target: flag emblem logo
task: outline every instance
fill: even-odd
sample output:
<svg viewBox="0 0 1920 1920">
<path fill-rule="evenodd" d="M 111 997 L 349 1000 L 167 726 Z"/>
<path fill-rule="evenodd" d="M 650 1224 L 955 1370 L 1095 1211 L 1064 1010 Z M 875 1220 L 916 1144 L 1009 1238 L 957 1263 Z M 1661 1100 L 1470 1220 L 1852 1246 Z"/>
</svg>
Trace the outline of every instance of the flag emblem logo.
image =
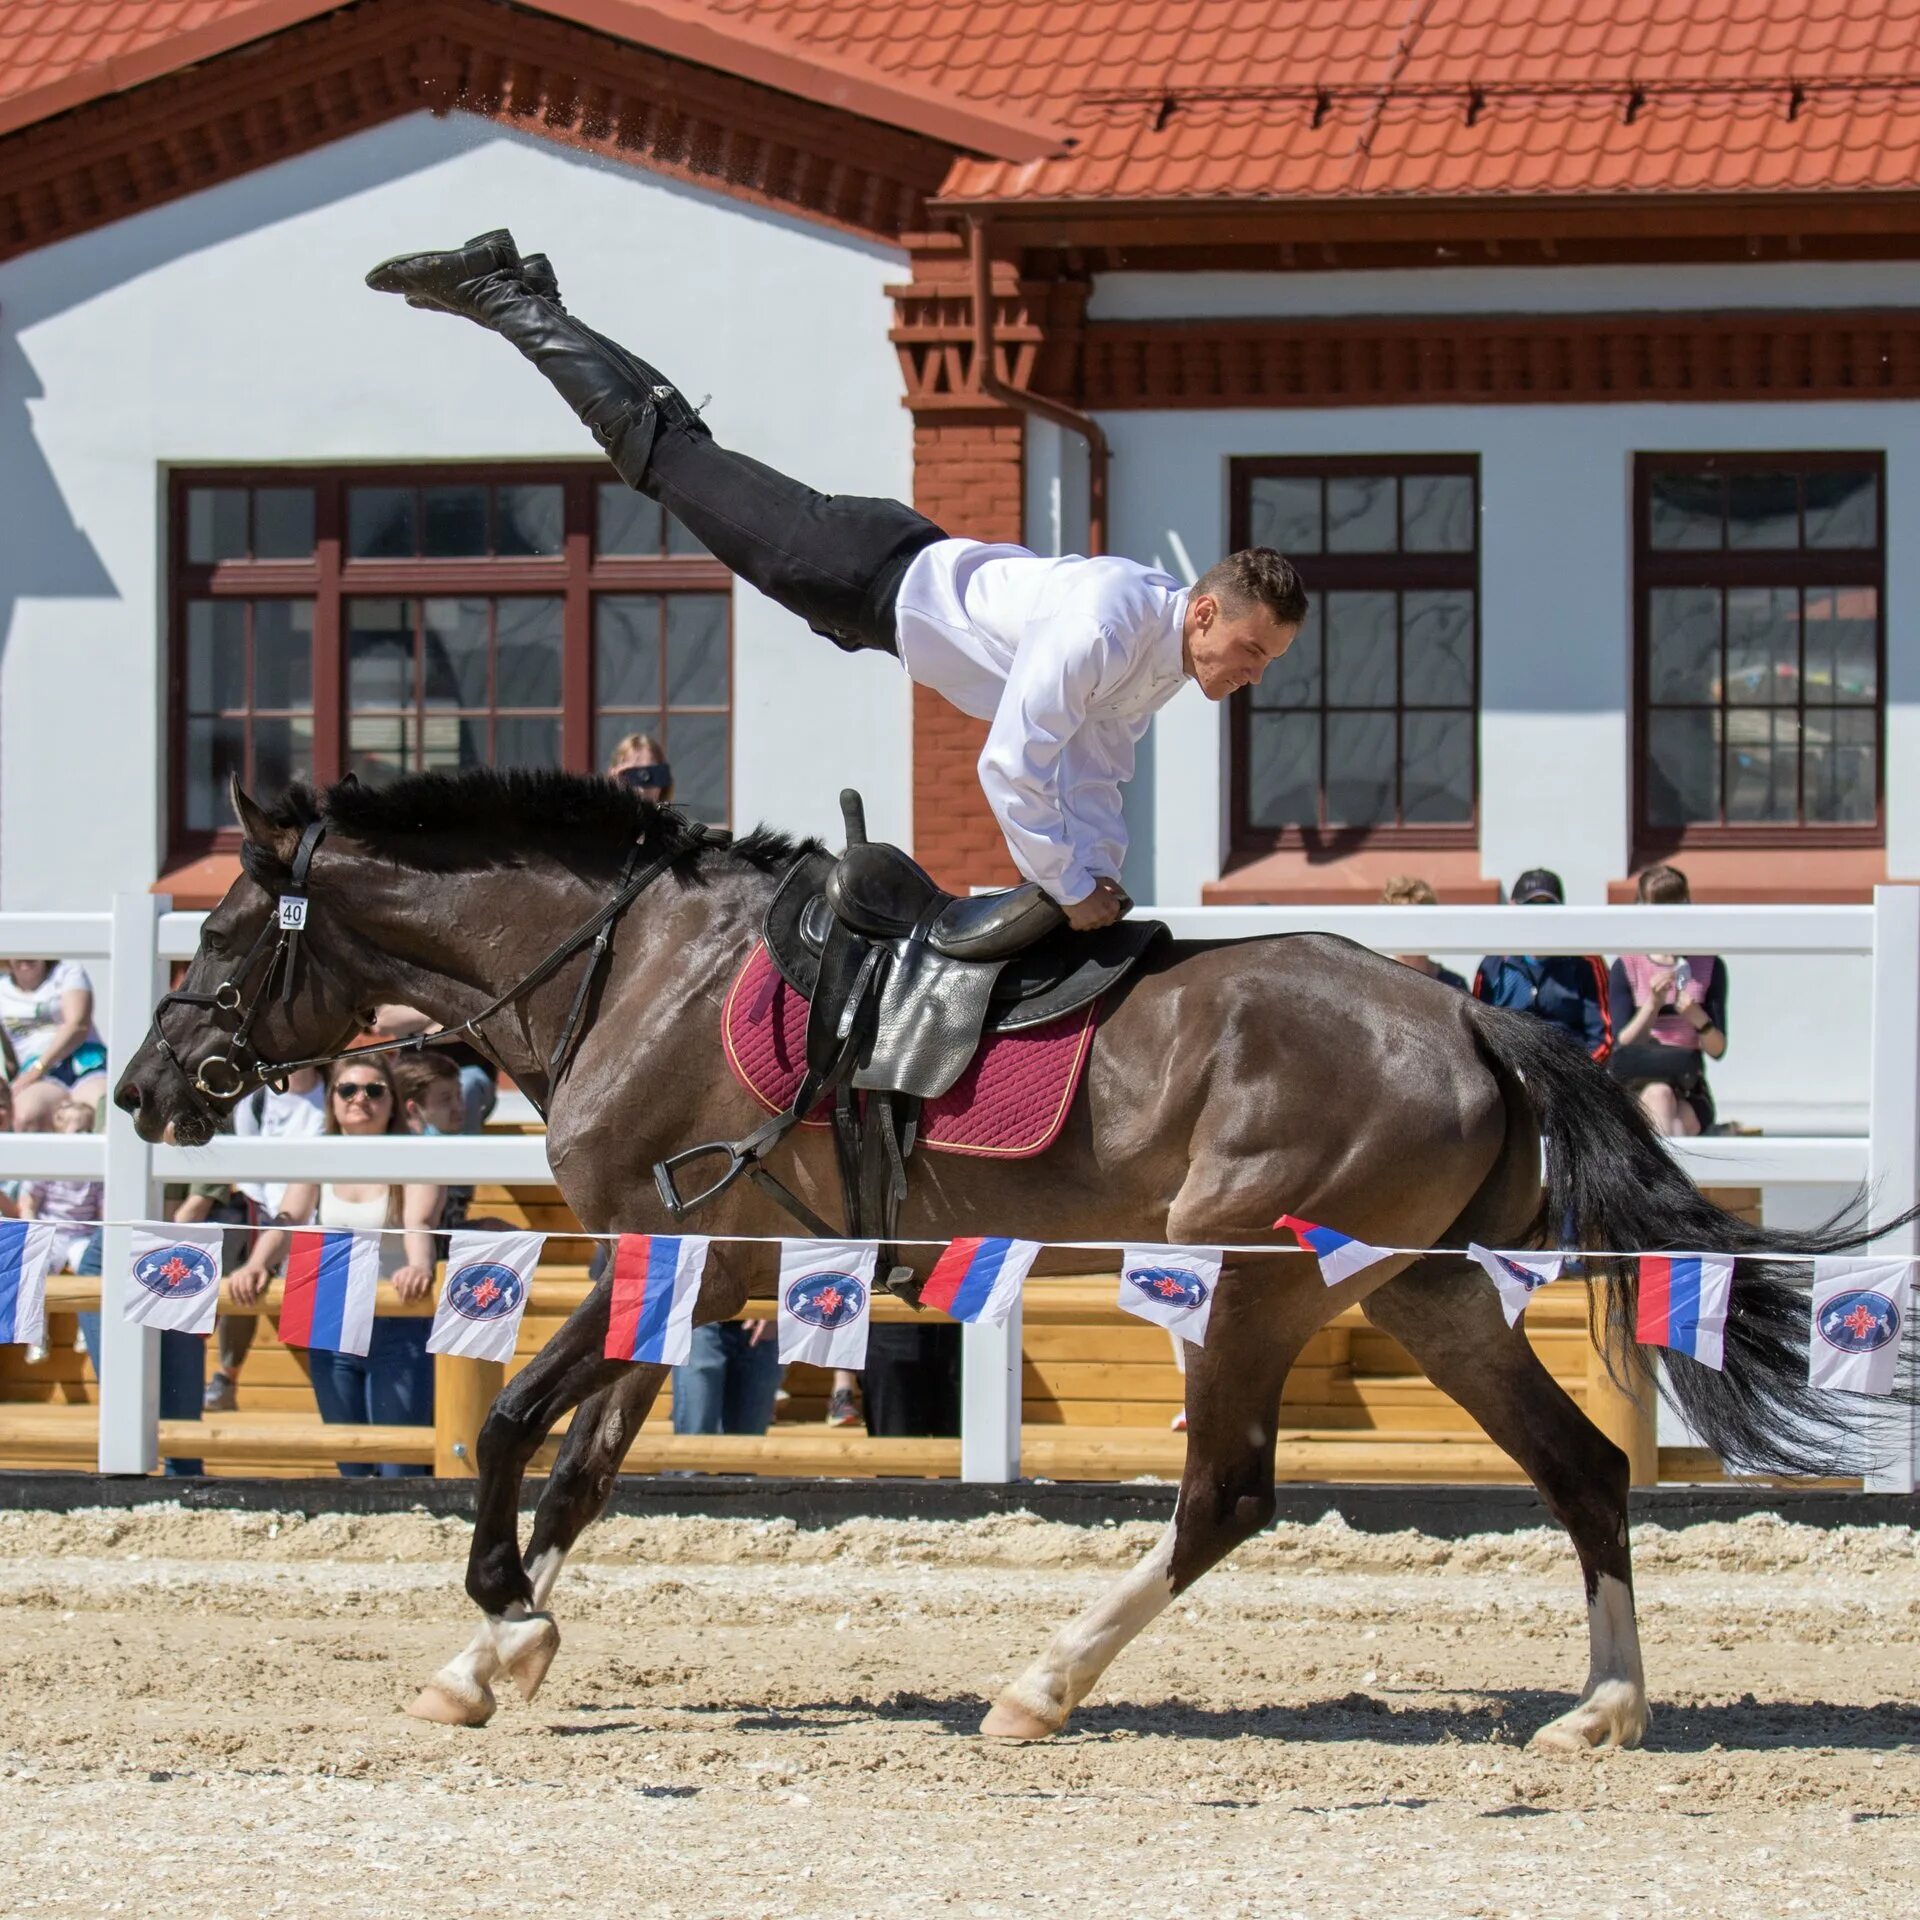
<svg viewBox="0 0 1920 1920">
<path fill-rule="evenodd" d="M 1875 1291 L 1856 1289 L 1841 1292 L 1821 1305 L 1814 1321 L 1820 1338 L 1833 1348 L 1848 1354 L 1864 1354 L 1881 1350 L 1898 1337 L 1901 1321 L 1900 1309 L 1890 1297 Z"/>
<path fill-rule="evenodd" d="M 1206 1283 L 1190 1271 L 1178 1267 L 1139 1266 L 1128 1268 L 1125 1273 L 1126 1282 L 1147 1298 L 1167 1307 L 1185 1310 L 1197 1309 L 1207 1301 L 1210 1293 Z"/>
<path fill-rule="evenodd" d="M 514 1268 L 497 1262 L 482 1262 L 469 1265 L 456 1272 L 447 1283 L 445 1299 L 448 1306 L 465 1318 L 478 1321 L 498 1321 L 517 1312 L 525 1296 L 525 1281 Z"/>
<path fill-rule="evenodd" d="M 805 1275 L 788 1288 L 785 1297 L 786 1310 L 796 1319 L 808 1325 L 831 1331 L 848 1324 L 860 1315 L 865 1305 L 867 1289 L 862 1280 L 853 1274 L 828 1270 Z"/>
<path fill-rule="evenodd" d="M 169 1244 L 149 1250 L 134 1263 L 133 1274 L 136 1281 L 149 1292 L 163 1300 L 184 1300 L 198 1296 L 217 1284 L 217 1266 L 206 1249 L 188 1244 Z"/>
</svg>

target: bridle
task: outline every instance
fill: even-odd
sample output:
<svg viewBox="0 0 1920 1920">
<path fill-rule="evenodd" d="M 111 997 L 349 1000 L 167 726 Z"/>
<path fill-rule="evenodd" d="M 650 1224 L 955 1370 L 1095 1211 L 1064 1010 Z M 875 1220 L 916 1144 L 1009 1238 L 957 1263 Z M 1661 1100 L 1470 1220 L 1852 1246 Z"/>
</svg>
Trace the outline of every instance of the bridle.
<svg viewBox="0 0 1920 1920">
<path fill-rule="evenodd" d="M 291 1003 L 309 914 L 308 873 L 328 823 L 318 818 L 305 826 L 289 867 L 288 884 L 237 969 L 211 992 L 169 991 L 157 1003 L 152 1027 L 158 1051 L 207 1099 L 234 1101 L 254 1087 L 283 1084 L 287 1075 L 308 1068 L 323 1069 L 344 1058 L 422 1050 L 480 1040 L 480 1025 L 542 985 L 570 958 L 591 943 L 592 953 L 547 1066 L 550 1093 L 568 1062 L 592 986 L 609 950 L 614 924 L 636 897 L 680 859 L 705 847 L 726 847 L 732 837 L 669 806 L 656 806 L 654 817 L 668 828 L 667 844 L 642 866 L 643 841 L 629 849 L 616 893 L 509 989 L 459 1026 L 295 1060 L 267 1061 L 251 1041 L 252 1029 L 278 983 L 281 1006 Z M 224 1051 L 211 1052 L 191 1068 L 164 1033 L 163 1016 L 175 1004 L 237 1017 Z M 249 998 L 249 985 L 264 952 L 266 966 Z"/>
</svg>

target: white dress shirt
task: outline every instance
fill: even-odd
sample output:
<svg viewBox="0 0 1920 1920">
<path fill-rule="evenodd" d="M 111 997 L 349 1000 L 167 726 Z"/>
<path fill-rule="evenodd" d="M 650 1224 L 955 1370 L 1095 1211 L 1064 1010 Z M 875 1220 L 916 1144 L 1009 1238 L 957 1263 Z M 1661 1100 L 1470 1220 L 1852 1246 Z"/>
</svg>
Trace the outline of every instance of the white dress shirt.
<svg viewBox="0 0 1920 1920">
<path fill-rule="evenodd" d="M 992 727 L 978 765 L 981 784 L 1019 871 L 1064 905 L 1086 899 L 1102 875 L 1118 879 L 1128 840 L 1119 789 L 1134 771 L 1136 747 L 1152 717 L 1183 685 L 1182 630 L 1189 592 L 1164 572 L 1121 558 L 1041 557 L 1021 547 L 948 538 L 915 555 L 900 588 L 896 612 L 900 655 L 908 675 Z"/>
</svg>

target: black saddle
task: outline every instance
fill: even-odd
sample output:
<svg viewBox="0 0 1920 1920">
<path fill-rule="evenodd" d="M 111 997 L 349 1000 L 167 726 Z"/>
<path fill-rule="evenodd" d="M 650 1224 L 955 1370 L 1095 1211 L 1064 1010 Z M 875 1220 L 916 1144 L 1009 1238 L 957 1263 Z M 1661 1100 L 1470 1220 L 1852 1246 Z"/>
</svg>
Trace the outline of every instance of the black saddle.
<svg viewBox="0 0 1920 1920">
<path fill-rule="evenodd" d="M 791 1107 L 741 1142 L 702 1144 L 655 1166 L 661 1196 L 676 1221 L 747 1173 L 817 1235 L 832 1231 L 760 1162 L 787 1131 L 831 1095 L 850 1238 L 891 1238 L 904 1191 L 921 1102 L 949 1090 L 988 1036 L 1036 1026 L 1084 1007 L 1117 984 L 1168 931 L 1161 922 L 1124 920 L 1086 934 L 1071 930 L 1061 909 L 1034 884 L 965 899 L 948 894 L 902 850 L 867 841 L 861 796 L 849 789 L 841 794 L 848 848 L 838 858 L 820 849 L 801 856 L 784 876 L 766 912 L 762 934 L 781 976 L 810 1002 L 806 1072 Z M 725 1173 L 702 1193 L 682 1197 L 673 1178 L 679 1167 L 714 1153 L 728 1156 Z"/>
</svg>

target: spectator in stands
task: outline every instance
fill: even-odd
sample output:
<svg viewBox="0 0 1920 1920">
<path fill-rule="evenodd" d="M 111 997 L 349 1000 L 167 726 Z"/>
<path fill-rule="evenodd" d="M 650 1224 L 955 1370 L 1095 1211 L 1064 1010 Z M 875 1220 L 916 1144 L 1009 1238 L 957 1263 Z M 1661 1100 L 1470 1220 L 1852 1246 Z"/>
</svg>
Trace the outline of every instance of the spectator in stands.
<svg viewBox="0 0 1920 1920">
<path fill-rule="evenodd" d="M 1425 879 L 1412 876 L 1398 876 L 1387 879 L 1382 894 L 1382 904 L 1393 906 L 1433 906 L 1439 903 L 1434 889 Z M 1402 954 L 1395 957 L 1403 964 L 1464 992 L 1468 984 L 1462 976 L 1424 954 Z"/>
<path fill-rule="evenodd" d="M 672 772 L 661 744 L 650 734 L 634 733 L 625 736 L 617 743 L 609 759 L 608 772 L 610 778 L 661 804 L 670 804 L 673 792 Z"/>
<path fill-rule="evenodd" d="M 447 1043 L 433 1051 L 452 1061 L 459 1075 L 464 1105 L 463 1125 L 452 1130 L 480 1134 L 497 1103 L 499 1071 L 495 1064 L 474 1047 L 464 1041 Z M 381 1039 L 401 1039 L 441 1030 L 440 1024 L 416 1009 L 396 1004 L 376 1007 L 372 1032 Z"/>
<path fill-rule="evenodd" d="M 961 1327 L 950 1323 L 903 1324 L 876 1320 L 870 1329 L 866 1365 L 860 1376 L 866 1426 L 870 1435 L 892 1437 L 951 1437 L 959 1434 Z"/>
<path fill-rule="evenodd" d="M 369 1353 L 364 1357 L 317 1352 L 310 1355 L 312 1386 L 322 1419 L 331 1424 L 393 1424 L 430 1427 L 433 1416 L 433 1362 L 425 1347 L 430 1327 L 428 1318 L 384 1316 L 375 1319 Z M 437 1251 L 431 1230 L 439 1224 L 443 1195 L 438 1185 L 352 1182 L 322 1185 L 295 1183 L 285 1193 L 280 1220 L 356 1230 L 401 1229 L 383 1234 L 381 1272 L 404 1302 L 424 1301 L 432 1295 Z M 364 1137 L 405 1132 L 398 1097 L 385 1057 L 351 1053 L 327 1070 L 327 1134 Z M 244 1266 L 231 1277 L 231 1293 L 241 1303 L 257 1300 L 269 1284 L 271 1267 L 286 1251 L 289 1235 L 276 1229 L 262 1234 Z M 402 1476 L 427 1473 L 426 1467 L 341 1462 L 342 1475 Z"/>
<path fill-rule="evenodd" d="M 19 1218 L 60 1224 L 49 1266 L 49 1273 L 75 1271 L 103 1214 L 103 1183 L 86 1179 L 40 1179 L 26 1182 L 19 1199 Z M 65 1102 L 54 1115 L 53 1130 L 66 1135 L 87 1135 L 95 1129 L 96 1109 L 76 1099 Z M 30 1365 L 46 1359 L 45 1345 L 29 1346 L 26 1357 Z"/>
<path fill-rule="evenodd" d="M 231 1128 L 237 1137 L 282 1138 L 314 1137 L 325 1130 L 327 1098 L 320 1069 L 306 1066 L 289 1073 L 282 1088 L 261 1085 L 234 1108 Z M 234 1230 L 227 1235 L 225 1265 L 229 1271 L 243 1265 L 263 1225 L 281 1214 L 287 1183 L 241 1183 L 223 1197 L 222 1190 L 206 1191 L 207 1217 L 232 1223 Z M 257 1315 L 222 1315 L 217 1324 L 217 1362 L 204 1390 L 206 1411 L 230 1411 L 236 1407 L 239 1373 L 259 1327 Z"/>
<path fill-rule="evenodd" d="M 391 1071 L 406 1130 L 418 1135 L 447 1136 L 479 1131 L 469 1126 L 462 1071 L 446 1049 L 431 1049 L 394 1057 Z M 439 1226 L 449 1231 L 466 1226 L 475 1190 L 471 1185 L 443 1187 L 443 1202 Z"/>
<path fill-rule="evenodd" d="M 1481 961 L 1473 985 L 1474 997 L 1497 1007 L 1529 1012 L 1563 1029 L 1597 1061 L 1605 1061 L 1613 1046 L 1606 968 L 1598 956 L 1522 956 L 1488 956 Z M 1564 904 L 1564 890 L 1558 875 L 1547 869 L 1532 869 L 1521 875 L 1510 896 L 1512 904 Z"/>
<path fill-rule="evenodd" d="M 695 1327 L 689 1360 L 672 1370 L 672 1424 L 676 1434 L 763 1434 L 771 1424 L 781 1373 L 775 1325 L 769 1321 L 741 1319 Z"/>
<path fill-rule="evenodd" d="M 78 1098 L 97 1111 L 108 1087 L 105 1047 L 93 1023 L 93 986 L 87 972 L 75 963 L 34 958 L 11 960 L 0 972 L 0 1021 L 15 1062 L 11 1080 L 19 1130 L 46 1131 L 56 1110 L 69 1098 Z"/>
<path fill-rule="evenodd" d="M 1705 1059 L 1720 1059 L 1726 1051 L 1727 972 L 1717 956 L 1625 955 L 1614 962 L 1610 974 L 1611 1017 L 1617 1038 L 1609 1070 L 1636 1095 L 1655 1129 L 1666 1136 L 1694 1136 L 1714 1126 L 1715 1109 L 1705 1070 Z M 1648 867 L 1638 878 L 1638 898 L 1642 904 L 1677 905 L 1691 902 L 1687 877 L 1673 866 Z"/>
</svg>

